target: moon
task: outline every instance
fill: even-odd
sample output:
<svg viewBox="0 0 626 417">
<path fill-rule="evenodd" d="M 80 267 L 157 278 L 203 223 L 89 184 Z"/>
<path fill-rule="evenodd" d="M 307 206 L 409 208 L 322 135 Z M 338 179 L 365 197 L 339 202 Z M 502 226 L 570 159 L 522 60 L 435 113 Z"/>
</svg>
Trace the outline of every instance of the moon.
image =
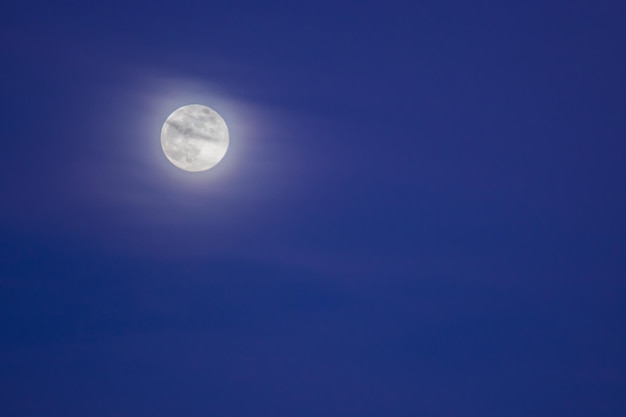
<svg viewBox="0 0 626 417">
<path fill-rule="evenodd" d="M 208 170 L 220 162 L 227 152 L 229 141 L 229 134 L 227 126 L 223 118 L 214 110 L 206 106 L 195 104 L 190 104 L 179 108 L 170 114 L 162 126 L 161 135 L 161 144 L 164 154 L 171 163 L 180 169 L 191 172 L 198 172 Z"/>
</svg>

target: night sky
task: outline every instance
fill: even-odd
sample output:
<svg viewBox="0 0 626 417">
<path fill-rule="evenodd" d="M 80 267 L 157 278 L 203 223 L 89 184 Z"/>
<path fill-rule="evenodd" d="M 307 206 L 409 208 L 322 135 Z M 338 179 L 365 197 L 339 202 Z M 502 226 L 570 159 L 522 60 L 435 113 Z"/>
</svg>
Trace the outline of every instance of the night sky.
<svg viewBox="0 0 626 417">
<path fill-rule="evenodd" d="M 623 1 L 284 1 L 43 1 L 7 3 L 0 16 L 0 111 L 2 124 L 0 178 L 0 417 L 622 417 L 626 415 L 626 6 Z M 179 106 L 196 103 L 211 107 L 223 116 L 230 129 L 230 150 L 219 166 L 202 173 L 187 173 L 171 165 L 161 151 L 160 130 L 165 118 Z"/>
</svg>

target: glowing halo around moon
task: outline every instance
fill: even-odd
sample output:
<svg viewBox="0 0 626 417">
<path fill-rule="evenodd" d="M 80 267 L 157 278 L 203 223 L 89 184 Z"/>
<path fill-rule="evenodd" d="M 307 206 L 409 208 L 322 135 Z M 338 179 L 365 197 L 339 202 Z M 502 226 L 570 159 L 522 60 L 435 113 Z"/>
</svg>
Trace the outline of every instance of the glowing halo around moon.
<svg viewBox="0 0 626 417">
<path fill-rule="evenodd" d="M 229 142 L 229 135 L 228 128 L 223 118 L 214 110 L 206 106 L 195 104 L 181 106 L 169 115 L 163 125 L 161 132 L 161 147 L 168 160 L 175 166 L 185 171 L 192 172 L 198 172 L 207 170 L 218 164 L 227 153 Z"/>
</svg>

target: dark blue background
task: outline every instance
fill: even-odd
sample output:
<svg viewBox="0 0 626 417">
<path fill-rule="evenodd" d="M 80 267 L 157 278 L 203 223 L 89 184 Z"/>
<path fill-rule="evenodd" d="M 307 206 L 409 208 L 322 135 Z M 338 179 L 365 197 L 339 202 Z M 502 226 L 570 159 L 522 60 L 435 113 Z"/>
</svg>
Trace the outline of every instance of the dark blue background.
<svg viewBox="0 0 626 417">
<path fill-rule="evenodd" d="M 619 417 L 626 413 L 626 3 L 619 1 L 449 1 L 189 2 L 15 2 L 2 12 L 0 215 L 0 417 L 268 416 Z M 163 119 L 178 106 L 192 102 L 210 105 L 224 116 L 231 130 L 231 151 L 218 167 L 199 176 L 176 171 L 160 154 L 158 133 Z"/>
</svg>

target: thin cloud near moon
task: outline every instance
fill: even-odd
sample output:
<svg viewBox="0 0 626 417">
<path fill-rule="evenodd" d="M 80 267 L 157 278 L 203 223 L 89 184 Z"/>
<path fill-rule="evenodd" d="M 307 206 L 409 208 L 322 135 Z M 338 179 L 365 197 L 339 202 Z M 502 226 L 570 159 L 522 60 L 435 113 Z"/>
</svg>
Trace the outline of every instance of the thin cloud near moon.
<svg viewBox="0 0 626 417">
<path fill-rule="evenodd" d="M 201 131 L 200 130 L 191 128 L 186 126 L 181 123 L 166 120 L 166 124 L 170 125 L 182 135 L 186 137 L 192 137 L 204 139 L 210 141 L 217 141 L 216 138 Z"/>
</svg>

